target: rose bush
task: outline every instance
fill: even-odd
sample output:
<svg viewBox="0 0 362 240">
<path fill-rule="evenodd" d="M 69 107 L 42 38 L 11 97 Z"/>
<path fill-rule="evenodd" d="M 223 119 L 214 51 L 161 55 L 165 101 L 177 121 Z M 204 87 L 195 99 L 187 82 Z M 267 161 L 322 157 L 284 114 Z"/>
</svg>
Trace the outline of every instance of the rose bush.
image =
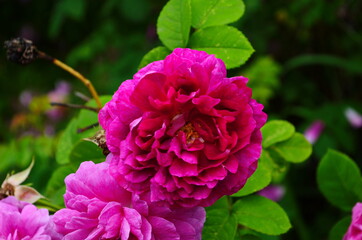
<svg viewBox="0 0 362 240">
<path fill-rule="evenodd" d="M 176 49 L 163 60 L 154 62 L 139 70 L 132 79 L 124 82 L 115 93 L 111 101 L 107 103 L 99 113 L 99 122 L 106 132 L 107 145 L 111 153 L 110 172 L 124 188 L 138 194 L 149 192 L 151 202 L 164 201 L 186 207 L 201 206 L 209 206 L 222 196 L 232 194 L 238 191 L 257 168 L 257 161 L 261 152 L 261 134 L 260 129 L 268 117 L 262 112 L 263 106 L 251 98 L 252 92 L 246 85 L 248 80 L 244 76 L 227 78 L 224 62 L 202 51 L 187 49 Z"/>
<path fill-rule="evenodd" d="M 185 209 L 181 208 L 172 208 L 154 203 L 149 203 L 146 196 L 140 196 L 131 193 L 120 187 L 113 177 L 109 174 L 109 164 L 105 162 L 98 164 L 91 162 L 83 162 L 75 174 L 71 174 L 65 178 L 66 188 L 66 192 L 64 196 L 65 203 L 67 208 L 60 210 L 54 214 L 54 221 L 56 229 L 59 233 L 64 234 L 65 239 L 77 239 L 81 240 L 88 239 L 122 239 L 157 240 L 169 239 L 190 240 L 194 240 L 201 239 L 201 233 L 205 219 L 205 210 L 201 207 L 189 208 Z"/>
</svg>

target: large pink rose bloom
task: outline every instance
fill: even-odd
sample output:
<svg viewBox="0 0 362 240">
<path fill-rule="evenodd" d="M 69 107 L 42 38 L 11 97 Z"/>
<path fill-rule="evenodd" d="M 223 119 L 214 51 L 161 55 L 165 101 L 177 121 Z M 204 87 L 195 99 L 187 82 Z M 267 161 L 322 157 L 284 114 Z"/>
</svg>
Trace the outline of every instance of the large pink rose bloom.
<svg viewBox="0 0 362 240">
<path fill-rule="evenodd" d="M 149 64 L 134 75 L 133 79 L 123 82 L 113 97 L 99 112 L 99 122 L 106 132 L 107 145 L 113 156 L 111 163 L 111 174 L 128 190 L 139 194 L 150 190 L 151 201 L 165 201 L 187 207 L 198 206 L 209 206 L 222 196 L 232 194 L 240 190 L 257 167 L 257 160 L 260 156 L 262 139 L 260 130 L 267 118 L 262 105 L 251 99 L 252 91 L 246 86 L 247 78 L 243 77 L 227 78 L 225 65 L 222 61 L 205 52 L 188 49 L 175 49 L 166 59 Z"/>
<path fill-rule="evenodd" d="M 361 240 L 362 238 L 362 203 L 358 203 L 353 207 L 352 214 L 352 220 L 347 232 L 344 237 L 343 240 Z"/>
<path fill-rule="evenodd" d="M 194 240 L 201 239 L 201 233 L 205 219 L 205 210 L 201 207 L 183 209 L 181 208 L 171 209 L 166 206 L 146 202 L 147 196 L 141 199 L 140 196 L 131 193 L 122 188 L 109 173 L 109 164 L 106 162 L 98 164 L 91 162 L 83 162 L 75 174 L 71 174 L 65 178 L 66 188 L 66 192 L 64 197 L 66 208 L 56 212 L 53 219 L 58 232 L 64 234 L 64 239 L 80 240 L 117 239 L 125 240 L 129 239 L 140 240 Z"/>
<path fill-rule="evenodd" d="M 61 236 L 54 231 L 54 226 L 48 213 L 48 210 L 44 209 L 39 209 L 32 204 L 24 202 L 18 200 L 12 196 L 7 197 L 7 198 L 0 200 L 0 239 L 15 240 L 29 240 L 33 239 L 42 240 L 56 240 L 61 239 Z"/>
</svg>

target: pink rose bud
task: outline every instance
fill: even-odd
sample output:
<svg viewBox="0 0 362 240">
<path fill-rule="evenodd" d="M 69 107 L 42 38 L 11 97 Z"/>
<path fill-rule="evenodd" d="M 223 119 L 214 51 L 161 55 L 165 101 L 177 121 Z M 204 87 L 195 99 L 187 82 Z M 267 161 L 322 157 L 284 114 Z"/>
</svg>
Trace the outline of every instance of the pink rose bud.
<svg viewBox="0 0 362 240">
<path fill-rule="evenodd" d="M 348 107 L 345 111 L 345 115 L 347 119 L 351 126 L 355 128 L 359 128 L 362 127 L 362 115 L 360 114 L 354 109 L 350 107 Z"/>
<path fill-rule="evenodd" d="M 271 200 L 276 202 L 280 201 L 283 197 L 285 193 L 285 189 L 283 186 L 279 185 L 270 185 L 266 187 L 258 192 L 257 194 L 265 197 Z"/>
<path fill-rule="evenodd" d="M 316 120 L 318 121 L 315 121 L 305 130 L 304 135 L 307 140 L 312 144 L 313 144 L 317 141 L 325 126 L 326 125 L 322 122 L 324 121 Z"/>
</svg>

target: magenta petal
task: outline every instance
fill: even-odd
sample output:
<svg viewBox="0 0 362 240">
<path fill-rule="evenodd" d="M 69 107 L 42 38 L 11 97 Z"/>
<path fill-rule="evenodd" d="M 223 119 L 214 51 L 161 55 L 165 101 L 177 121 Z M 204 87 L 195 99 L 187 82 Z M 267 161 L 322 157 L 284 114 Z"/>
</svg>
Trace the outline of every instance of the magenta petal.
<svg viewBox="0 0 362 240">
<path fill-rule="evenodd" d="M 197 176 L 198 174 L 198 169 L 196 164 L 190 164 L 185 162 L 181 160 L 174 160 L 173 164 L 170 167 L 170 173 L 175 176 L 179 177 L 192 176 Z"/>
<path fill-rule="evenodd" d="M 112 155 L 110 172 L 120 185 L 133 193 L 140 194 L 150 191 L 151 202 L 165 201 L 169 204 L 191 207 L 196 206 L 207 206 L 226 194 L 231 194 L 240 189 L 255 170 L 261 149 L 261 135 L 260 128 L 265 124 L 267 116 L 263 111 L 263 106 L 252 99 L 252 90 L 246 86 L 248 79 L 241 76 L 228 78 L 224 62 L 205 52 L 184 48 L 177 48 L 163 60 L 151 63 L 137 72 L 133 78 L 120 86 L 110 102 L 101 111 L 99 118 L 107 137 L 107 143 Z"/>
<path fill-rule="evenodd" d="M 155 216 L 149 218 L 150 224 L 151 224 L 153 229 L 153 233 L 155 237 L 155 239 L 164 240 L 175 240 L 180 239 L 180 235 L 177 233 L 175 225 L 171 222 L 167 221 L 166 219 Z"/>
</svg>

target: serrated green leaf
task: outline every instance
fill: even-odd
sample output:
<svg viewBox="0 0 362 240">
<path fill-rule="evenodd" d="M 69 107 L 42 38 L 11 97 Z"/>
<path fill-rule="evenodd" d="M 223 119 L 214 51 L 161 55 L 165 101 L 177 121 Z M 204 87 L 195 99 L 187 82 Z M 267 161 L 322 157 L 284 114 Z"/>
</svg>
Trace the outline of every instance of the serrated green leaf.
<svg viewBox="0 0 362 240">
<path fill-rule="evenodd" d="M 245 185 L 241 190 L 236 193 L 232 195 L 232 197 L 236 197 L 245 196 L 260 190 L 267 186 L 268 186 L 271 181 L 271 172 L 270 168 L 267 164 L 263 158 L 265 158 L 265 153 L 264 155 L 263 153 L 258 162 L 258 166 L 255 172 L 247 181 Z"/>
<path fill-rule="evenodd" d="M 278 143 L 271 147 L 274 150 L 282 157 L 288 162 L 299 163 L 304 161 L 311 155 L 312 151 L 312 147 L 310 143 L 306 140 L 303 134 L 299 133 L 295 133 L 292 137 L 287 140 L 283 142 Z"/>
<path fill-rule="evenodd" d="M 203 239 L 213 240 L 228 239 L 233 239 L 236 233 L 237 225 L 237 223 L 235 217 L 229 214 L 229 210 L 227 209 L 219 208 L 221 209 L 212 209 L 208 211 L 207 210 L 206 218 L 206 222 L 205 222 L 202 235 Z"/>
<path fill-rule="evenodd" d="M 343 237 L 347 231 L 349 226 L 351 222 L 351 217 L 345 217 L 336 223 L 331 230 L 329 234 L 328 240 L 339 240 L 343 239 Z"/>
<path fill-rule="evenodd" d="M 168 48 L 161 46 L 157 46 L 159 47 L 154 48 L 147 53 L 143 58 L 138 68 L 142 68 L 150 63 L 155 61 L 164 59 L 165 57 L 171 53 L 171 52 Z"/>
<path fill-rule="evenodd" d="M 186 47 L 188 42 L 191 25 L 191 11 L 190 0 L 170 0 L 164 7 L 161 12 L 158 18 L 157 23 L 157 32 L 159 37 L 163 44 L 171 50 L 175 48 L 181 47 Z"/>
<path fill-rule="evenodd" d="M 228 69 L 237 67 L 244 63 L 250 57 L 254 50 L 249 42 L 245 36 L 237 29 L 233 27 L 229 26 L 215 26 L 201 29 L 192 34 L 190 39 L 189 46 L 194 49 L 204 51 L 210 54 L 215 54 L 216 57 L 222 59 L 226 65 Z"/>
<path fill-rule="evenodd" d="M 259 232 L 270 235 L 279 235 L 284 233 L 288 231 L 291 227 L 291 225 L 287 215 L 281 207 L 276 203 L 268 199 L 258 195 L 252 195 L 241 199 L 236 202 L 233 207 L 233 213 L 238 223 Z"/>
<path fill-rule="evenodd" d="M 207 27 L 212 26 L 222 25 L 234 22 L 236 21 L 243 15 L 245 8 L 243 1 L 239 0 L 191 0 L 192 18 L 192 26 L 198 29 Z"/>
<path fill-rule="evenodd" d="M 358 194 L 362 188 L 361 174 L 357 164 L 346 155 L 334 150 L 329 150 L 322 159 L 318 167 L 317 172 L 317 179 L 318 185 L 321 191 L 328 200 L 334 205 L 342 209 L 343 210 L 350 211 L 355 204 L 357 202 L 361 200 L 358 196 Z"/>
<path fill-rule="evenodd" d="M 271 120 L 273 121 L 268 121 L 262 128 L 261 130 L 263 138 L 262 144 L 263 148 L 266 148 L 276 143 L 284 141 L 292 137 L 295 132 L 295 130 L 294 126 L 290 123 L 286 121 L 282 120 Z"/>
</svg>

